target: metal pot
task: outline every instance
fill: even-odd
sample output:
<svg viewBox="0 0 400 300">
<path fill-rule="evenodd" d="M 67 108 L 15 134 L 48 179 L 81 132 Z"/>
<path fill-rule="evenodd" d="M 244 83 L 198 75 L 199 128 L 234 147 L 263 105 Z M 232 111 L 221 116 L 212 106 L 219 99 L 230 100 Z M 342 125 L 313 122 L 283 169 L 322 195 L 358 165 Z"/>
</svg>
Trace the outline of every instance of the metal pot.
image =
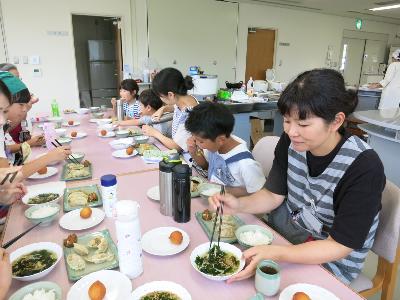
<svg viewBox="0 0 400 300">
<path fill-rule="evenodd" d="M 240 89 L 242 87 L 243 83 L 243 81 L 241 81 L 237 83 L 231 83 L 227 81 L 224 83 L 226 83 L 226 87 L 229 89 Z"/>
</svg>

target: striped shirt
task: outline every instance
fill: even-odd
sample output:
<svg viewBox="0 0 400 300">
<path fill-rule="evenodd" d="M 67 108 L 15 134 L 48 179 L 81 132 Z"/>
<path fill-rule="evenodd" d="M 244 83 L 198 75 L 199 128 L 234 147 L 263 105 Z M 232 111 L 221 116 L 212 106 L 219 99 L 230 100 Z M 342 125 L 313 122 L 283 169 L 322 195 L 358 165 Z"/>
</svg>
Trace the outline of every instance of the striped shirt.
<svg viewBox="0 0 400 300">
<path fill-rule="evenodd" d="M 306 152 L 297 152 L 290 146 L 288 152 L 288 160 L 287 183 L 288 189 L 287 204 L 289 211 L 297 211 L 311 204 L 315 204 L 315 214 L 319 221 L 324 225 L 321 234 L 313 233 L 313 237 L 317 239 L 324 239 L 328 237 L 329 231 L 333 224 L 335 215 L 333 207 L 333 194 L 338 183 L 345 173 L 348 168 L 361 153 L 371 147 L 355 136 L 351 136 L 346 141 L 328 167 L 319 176 L 311 177 L 308 171 Z M 374 238 L 379 221 L 378 213 L 374 219 L 366 239 L 363 245 L 360 249 L 355 249 L 346 257 L 342 259 L 324 264 L 323 266 L 338 277 L 342 281 L 347 284 L 357 277 L 361 271 L 367 254 L 373 244 Z M 301 216 L 297 221 L 301 227 L 308 228 Z"/>
<path fill-rule="evenodd" d="M 140 102 L 137 100 L 135 100 L 133 104 L 129 104 L 128 102 L 123 102 L 123 105 L 124 115 L 129 118 L 134 119 L 139 119 L 140 117 Z"/>
</svg>

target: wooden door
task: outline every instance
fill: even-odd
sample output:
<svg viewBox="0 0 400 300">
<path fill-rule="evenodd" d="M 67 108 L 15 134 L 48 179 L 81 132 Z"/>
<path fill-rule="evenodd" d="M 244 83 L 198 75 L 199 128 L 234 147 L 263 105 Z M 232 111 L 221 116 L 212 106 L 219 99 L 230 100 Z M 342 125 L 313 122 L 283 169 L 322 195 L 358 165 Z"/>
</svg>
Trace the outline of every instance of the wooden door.
<svg viewBox="0 0 400 300">
<path fill-rule="evenodd" d="M 248 31 L 247 46 L 246 68 L 245 79 L 246 83 L 250 76 L 255 80 L 265 80 L 265 73 L 267 69 L 273 68 L 274 57 L 275 39 L 275 30 L 267 29 L 253 29 Z"/>
</svg>

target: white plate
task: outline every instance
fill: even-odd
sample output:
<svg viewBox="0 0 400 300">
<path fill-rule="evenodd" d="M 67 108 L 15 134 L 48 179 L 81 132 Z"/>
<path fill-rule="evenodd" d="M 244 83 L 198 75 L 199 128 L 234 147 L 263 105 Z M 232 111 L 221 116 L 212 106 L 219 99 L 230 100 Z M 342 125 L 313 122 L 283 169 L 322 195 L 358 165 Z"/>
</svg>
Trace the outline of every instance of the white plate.
<svg viewBox="0 0 400 300">
<path fill-rule="evenodd" d="M 130 158 L 135 156 L 136 154 L 137 156 L 137 151 L 135 150 L 132 151 L 134 152 L 130 155 L 129 156 L 126 152 L 126 149 L 121 149 L 123 150 L 117 150 L 113 152 L 112 151 L 112 156 L 116 158 Z"/>
<path fill-rule="evenodd" d="M 53 265 L 46 269 L 38 273 L 29 276 L 19 277 L 13 276 L 13 278 L 22 281 L 31 281 L 39 279 L 47 275 L 56 265 L 60 260 L 63 255 L 62 247 L 57 244 L 49 242 L 38 242 L 40 243 L 35 243 L 24 246 L 16 250 L 10 254 L 10 263 L 17 259 L 21 256 L 37 250 L 41 250 L 45 249 L 56 253 L 57 257 L 57 261 Z"/>
<path fill-rule="evenodd" d="M 141 241 L 142 245 L 142 249 L 146 252 L 153 255 L 161 256 L 165 256 L 174 255 L 186 249 L 190 242 L 190 238 L 186 232 L 178 228 L 174 227 L 159 227 L 146 232 L 143 236 Z M 180 231 L 183 236 L 182 244 L 178 245 L 173 244 L 169 239 L 170 234 L 174 231 Z"/>
<path fill-rule="evenodd" d="M 123 138 L 111 141 L 112 142 L 109 142 L 110 145 L 113 149 L 118 150 L 125 149 L 134 143 L 134 141 L 133 137 L 129 137 L 127 138 Z"/>
<path fill-rule="evenodd" d="M 142 285 L 135 289 L 132 294 L 133 299 L 131 300 L 139 300 L 144 296 L 149 293 L 157 291 L 167 291 L 176 294 L 180 299 L 185 300 L 192 300 L 191 296 L 187 290 L 182 286 L 176 283 L 168 281 L 154 281 Z"/>
<path fill-rule="evenodd" d="M 67 230 L 82 230 L 90 228 L 95 226 L 102 222 L 105 216 L 104 211 L 98 208 L 91 207 L 92 213 L 90 217 L 86 219 L 80 218 L 80 209 L 76 209 L 69 212 L 63 215 L 59 222 L 61 227 Z"/>
<path fill-rule="evenodd" d="M 115 135 L 115 132 L 111 131 L 107 131 L 107 134 L 104 136 L 99 133 L 101 132 L 98 132 L 97 136 L 102 138 L 106 138 L 115 137 L 116 133 Z"/>
<path fill-rule="evenodd" d="M 43 184 L 31 185 L 27 187 L 28 191 L 26 195 L 22 198 L 22 202 L 27 205 L 40 205 L 38 204 L 28 204 L 29 199 L 42 193 L 56 193 L 60 195 L 60 197 L 52 201 L 45 203 L 57 203 L 59 200 L 63 195 L 66 184 L 64 181 L 57 181 L 55 182 L 51 182 Z"/>
<path fill-rule="evenodd" d="M 67 300 L 90 300 L 88 293 L 89 288 L 95 281 L 99 280 L 105 285 L 106 289 L 106 295 L 104 300 L 110 300 L 131 299 L 130 295 L 132 290 L 132 284 L 130 279 L 125 275 L 117 271 L 107 270 L 96 271 L 85 276 L 76 282 L 70 289 L 67 295 Z"/>
<path fill-rule="evenodd" d="M 159 186 L 155 186 L 151 188 L 147 191 L 147 197 L 155 201 L 160 201 L 160 193 Z"/>
<path fill-rule="evenodd" d="M 81 123 L 78 121 L 74 121 L 73 125 L 70 125 L 66 122 L 61 125 L 67 127 L 72 127 L 79 126 Z"/>
<path fill-rule="evenodd" d="M 59 122 L 63 120 L 63 117 L 48 117 L 48 121 L 53 122 Z"/>
<path fill-rule="evenodd" d="M 303 292 L 307 294 L 311 299 L 316 300 L 340 300 L 339 298 L 329 291 L 321 287 L 315 285 L 302 283 L 296 283 L 298 284 L 294 284 L 287 287 L 280 293 L 279 300 L 292 300 L 293 296 L 296 292 Z"/>
<path fill-rule="evenodd" d="M 227 243 L 223 242 L 219 243 L 221 250 L 226 251 L 234 255 L 239 261 L 240 259 L 240 264 L 238 270 L 232 274 L 228 275 L 216 276 L 211 275 L 201 272 L 197 267 L 195 260 L 198 255 L 203 256 L 209 249 L 210 243 L 206 242 L 196 247 L 192 252 L 190 256 L 190 260 L 193 268 L 203 276 L 211 280 L 218 281 L 224 281 L 236 274 L 244 268 L 245 263 L 245 259 L 243 258 L 242 251 L 237 247 Z M 217 242 L 213 242 L 214 245 Z"/>
<path fill-rule="evenodd" d="M 56 175 L 58 172 L 57 168 L 53 167 L 47 167 L 47 173 L 43 174 L 38 174 L 37 172 L 28 177 L 30 179 L 43 179 Z"/>
<path fill-rule="evenodd" d="M 72 137 L 70 132 L 67 136 L 68 137 L 72 139 L 78 139 L 83 138 L 87 136 L 87 133 L 83 132 L 77 132 L 77 136 L 76 137 Z"/>
</svg>

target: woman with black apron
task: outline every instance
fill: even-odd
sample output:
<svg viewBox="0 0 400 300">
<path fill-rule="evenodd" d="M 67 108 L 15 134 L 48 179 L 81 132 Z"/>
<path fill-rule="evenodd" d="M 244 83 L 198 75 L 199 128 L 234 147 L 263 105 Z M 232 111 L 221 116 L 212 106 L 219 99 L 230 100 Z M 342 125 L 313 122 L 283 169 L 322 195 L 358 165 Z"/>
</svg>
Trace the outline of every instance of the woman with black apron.
<svg viewBox="0 0 400 300">
<path fill-rule="evenodd" d="M 345 132 L 343 126 L 346 116 L 352 113 L 358 102 L 355 92 L 346 90 L 342 74 L 330 69 L 317 69 L 302 73 L 284 90 L 278 102 L 279 111 L 284 117 L 284 131 L 276 147 L 273 165 L 264 188 L 258 192 L 246 197 L 236 198 L 231 195 L 215 195 L 209 199 L 212 208 L 216 209 L 220 202 L 224 202 L 224 212 L 234 214 L 239 212 L 256 214 L 269 213 L 268 224 L 293 244 L 289 246 L 273 245 L 252 247 L 243 253 L 248 263 L 245 269 L 230 279 L 229 283 L 252 276 L 258 263 L 265 259 L 292 263 L 313 264 L 321 264 L 343 282 L 347 284 L 357 277 L 362 269 L 366 255 L 372 246 L 379 220 L 379 213 L 381 206 L 381 197 L 385 182 L 383 166 L 376 152 L 367 144 L 357 137 Z"/>
</svg>

